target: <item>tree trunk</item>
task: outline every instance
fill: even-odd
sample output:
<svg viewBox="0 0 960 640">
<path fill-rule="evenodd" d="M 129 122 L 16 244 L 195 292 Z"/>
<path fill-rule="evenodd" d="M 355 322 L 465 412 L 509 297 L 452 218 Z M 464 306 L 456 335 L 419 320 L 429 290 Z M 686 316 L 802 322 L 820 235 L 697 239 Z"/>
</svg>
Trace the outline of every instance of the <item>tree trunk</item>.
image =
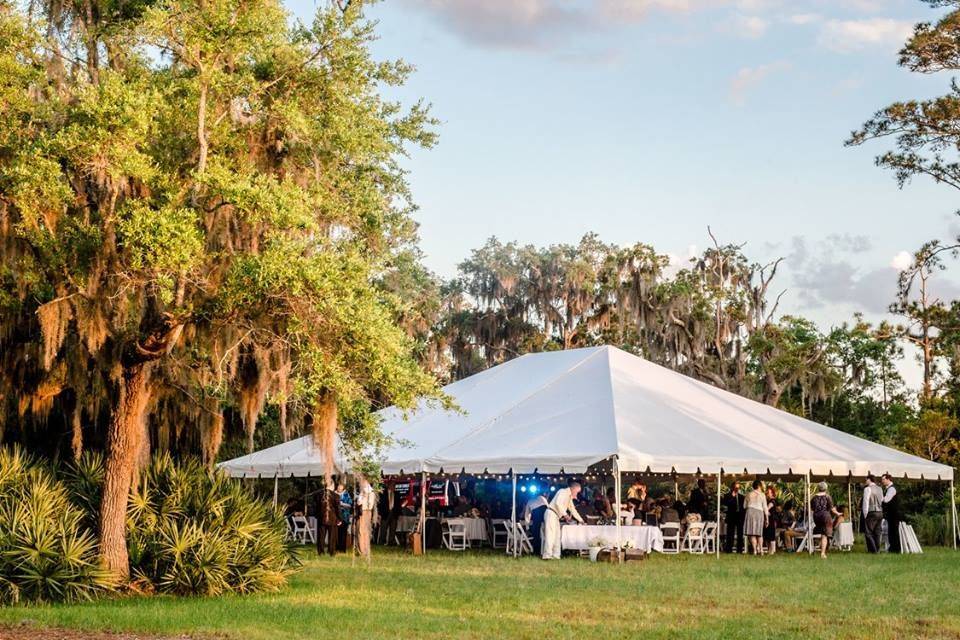
<svg viewBox="0 0 960 640">
<path fill-rule="evenodd" d="M 106 567 L 125 580 L 129 575 L 129 564 L 126 540 L 126 512 L 136 459 L 141 447 L 143 416 L 150 399 L 150 371 L 152 362 L 140 362 L 124 368 L 121 379 L 120 396 L 108 429 L 107 455 L 103 495 L 100 512 L 100 555 Z"/>
</svg>

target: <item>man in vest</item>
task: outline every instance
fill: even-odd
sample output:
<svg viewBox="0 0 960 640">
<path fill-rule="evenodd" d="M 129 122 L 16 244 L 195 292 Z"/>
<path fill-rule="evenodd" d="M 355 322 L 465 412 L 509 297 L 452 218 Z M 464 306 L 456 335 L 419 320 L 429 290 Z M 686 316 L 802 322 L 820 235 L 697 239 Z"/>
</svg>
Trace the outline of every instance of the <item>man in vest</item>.
<svg viewBox="0 0 960 640">
<path fill-rule="evenodd" d="M 900 504 L 899 498 L 891 475 L 887 473 L 882 476 L 882 483 L 884 487 L 884 495 L 882 501 L 882 509 L 884 518 L 887 522 L 888 531 L 889 553 L 901 553 L 900 526 L 901 519 Z"/>
<path fill-rule="evenodd" d="M 862 501 L 863 525 L 867 549 L 869 553 L 876 553 L 880 551 L 881 534 L 883 515 L 883 491 L 876 483 L 873 475 L 869 473 L 864 487 Z"/>
<path fill-rule="evenodd" d="M 546 560 L 551 559 L 559 559 L 561 555 L 561 518 L 568 520 L 572 517 L 583 525 L 583 519 L 577 511 L 574 502 L 581 490 L 581 485 L 577 482 L 571 481 L 567 488 L 559 489 L 545 510 L 543 529 L 543 547 L 541 557 Z"/>
<path fill-rule="evenodd" d="M 530 525 L 530 536 L 534 555 L 542 555 L 542 531 L 545 514 L 548 508 L 548 502 L 542 494 L 538 494 L 528 500 L 525 506 L 523 516 L 523 520 Z"/>
</svg>

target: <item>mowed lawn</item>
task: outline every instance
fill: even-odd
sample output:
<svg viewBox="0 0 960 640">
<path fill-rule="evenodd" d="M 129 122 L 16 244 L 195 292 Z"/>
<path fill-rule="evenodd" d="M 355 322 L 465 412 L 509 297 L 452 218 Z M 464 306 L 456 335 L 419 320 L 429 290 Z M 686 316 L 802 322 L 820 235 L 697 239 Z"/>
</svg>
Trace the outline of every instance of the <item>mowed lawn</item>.
<svg viewBox="0 0 960 640">
<path fill-rule="evenodd" d="M 113 599 L 80 605 L 0 608 L 0 625 L 27 621 L 55 627 L 197 635 L 252 640 L 343 638 L 671 638 L 960 638 L 960 552 L 931 548 L 922 556 L 870 556 L 862 552 L 836 553 L 827 558 L 781 554 L 771 557 L 652 556 L 649 560 L 620 566 L 599 564 L 575 558 L 550 563 L 531 558 L 515 560 L 490 552 L 431 552 L 425 557 L 415 557 L 393 550 L 378 549 L 371 565 L 345 557 L 319 559 L 310 553 L 304 568 L 280 594 L 196 599 L 166 597 Z"/>
</svg>

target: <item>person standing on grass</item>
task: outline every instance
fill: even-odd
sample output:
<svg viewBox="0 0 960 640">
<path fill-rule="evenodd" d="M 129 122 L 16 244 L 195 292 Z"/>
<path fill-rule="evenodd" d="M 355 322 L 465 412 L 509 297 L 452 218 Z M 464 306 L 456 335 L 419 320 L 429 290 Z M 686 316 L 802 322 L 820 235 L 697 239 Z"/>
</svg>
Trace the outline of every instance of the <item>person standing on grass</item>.
<svg viewBox="0 0 960 640">
<path fill-rule="evenodd" d="M 901 520 L 900 501 L 892 477 L 889 473 L 885 473 L 882 477 L 882 483 L 884 487 L 884 493 L 882 501 L 882 509 L 884 518 L 887 522 L 889 549 L 889 553 L 901 553 L 900 524 Z"/>
<path fill-rule="evenodd" d="M 752 489 L 747 495 L 744 501 L 744 532 L 749 542 L 751 552 L 755 555 L 760 555 L 762 551 L 762 542 L 764 531 L 769 516 L 766 497 L 763 491 L 763 486 L 761 480 L 755 479 L 752 485 Z"/>
<path fill-rule="evenodd" d="M 583 519 L 575 508 L 575 501 L 581 490 L 581 485 L 575 481 L 571 481 L 567 488 L 559 489 L 549 504 L 545 512 L 543 530 L 543 547 L 541 556 L 544 560 L 559 559 L 561 555 L 561 518 L 568 521 L 572 518 L 583 524 Z"/>
<path fill-rule="evenodd" d="M 841 515 L 835 507 L 831 497 L 827 494 L 828 484 L 822 481 L 817 486 L 818 491 L 810 500 L 810 507 L 814 524 L 813 535 L 820 535 L 820 552 L 821 558 L 826 558 L 828 546 L 832 538 L 835 518 Z"/>
<path fill-rule="evenodd" d="M 870 553 L 878 553 L 880 549 L 883 515 L 883 491 L 876 483 L 873 475 L 869 473 L 864 487 L 862 501 L 863 525 L 867 550 Z"/>
<path fill-rule="evenodd" d="M 776 553 L 777 543 L 777 532 L 781 525 L 780 522 L 781 511 L 777 496 L 777 488 L 772 484 L 766 487 L 767 520 L 763 532 L 763 541 L 767 548 L 767 552 L 772 555 Z"/>
<path fill-rule="evenodd" d="M 548 507 L 548 500 L 541 494 L 537 494 L 533 498 L 529 499 L 525 505 L 523 516 L 524 522 L 528 523 L 530 527 L 531 546 L 535 555 L 541 555 L 542 551 L 542 532 L 545 514 Z"/>
<path fill-rule="evenodd" d="M 318 517 L 319 525 L 316 539 L 318 555 L 323 555 L 325 540 L 327 551 L 331 557 L 336 555 L 338 538 L 338 527 L 341 522 L 340 517 L 340 498 L 337 492 L 331 487 L 323 490 L 318 494 Z"/>
<path fill-rule="evenodd" d="M 736 480 L 732 486 L 731 491 L 724 497 L 723 504 L 726 510 L 726 532 L 724 550 L 727 554 L 733 552 L 735 543 L 737 553 L 744 553 L 744 546 L 743 529 L 745 513 L 745 499 L 741 491 L 740 483 Z"/>
<path fill-rule="evenodd" d="M 359 517 L 357 523 L 357 531 L 359 552 L 362 557 L 369 559 L 371 551 L 370 545 L 371 541 L 371 532 L 374 513 L 377 503 L 377 499 L 372 487 L 368 481 L 363 480 L 361 484 L 361 490 L 357 500 L 357 508 L 359 513 Z"/>
</svg>

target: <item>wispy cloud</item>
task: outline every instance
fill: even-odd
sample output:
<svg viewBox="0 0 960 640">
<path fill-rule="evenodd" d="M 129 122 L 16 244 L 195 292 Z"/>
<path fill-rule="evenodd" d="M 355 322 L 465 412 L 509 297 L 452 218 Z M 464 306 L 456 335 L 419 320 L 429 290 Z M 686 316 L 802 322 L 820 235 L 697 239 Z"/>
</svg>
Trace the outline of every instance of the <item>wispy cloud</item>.
<svg viewBox="0 0 960 640">
<path fill-rule="evenodd" d="M 876 46 L 881 46 L 893 49 L 902 45 L 911 33 L 913 26 L 911 22 L 886 18 L 868 18 L 856 20 L 829 20 L 823 23 L 818 40 L 821 45 L 836 52 L 844 53 L 861 50 L 867 47 Z"/>
<path fill-rule="evenodd" d="M 786 71 L 790 69 L 789 63 L 781 61 L 756 66 L 741 68 L 729 82 L 729 95 L 732 102 L 741 105 L 745 103 L 747 93 L 773 74 Z"/>
</svg>

